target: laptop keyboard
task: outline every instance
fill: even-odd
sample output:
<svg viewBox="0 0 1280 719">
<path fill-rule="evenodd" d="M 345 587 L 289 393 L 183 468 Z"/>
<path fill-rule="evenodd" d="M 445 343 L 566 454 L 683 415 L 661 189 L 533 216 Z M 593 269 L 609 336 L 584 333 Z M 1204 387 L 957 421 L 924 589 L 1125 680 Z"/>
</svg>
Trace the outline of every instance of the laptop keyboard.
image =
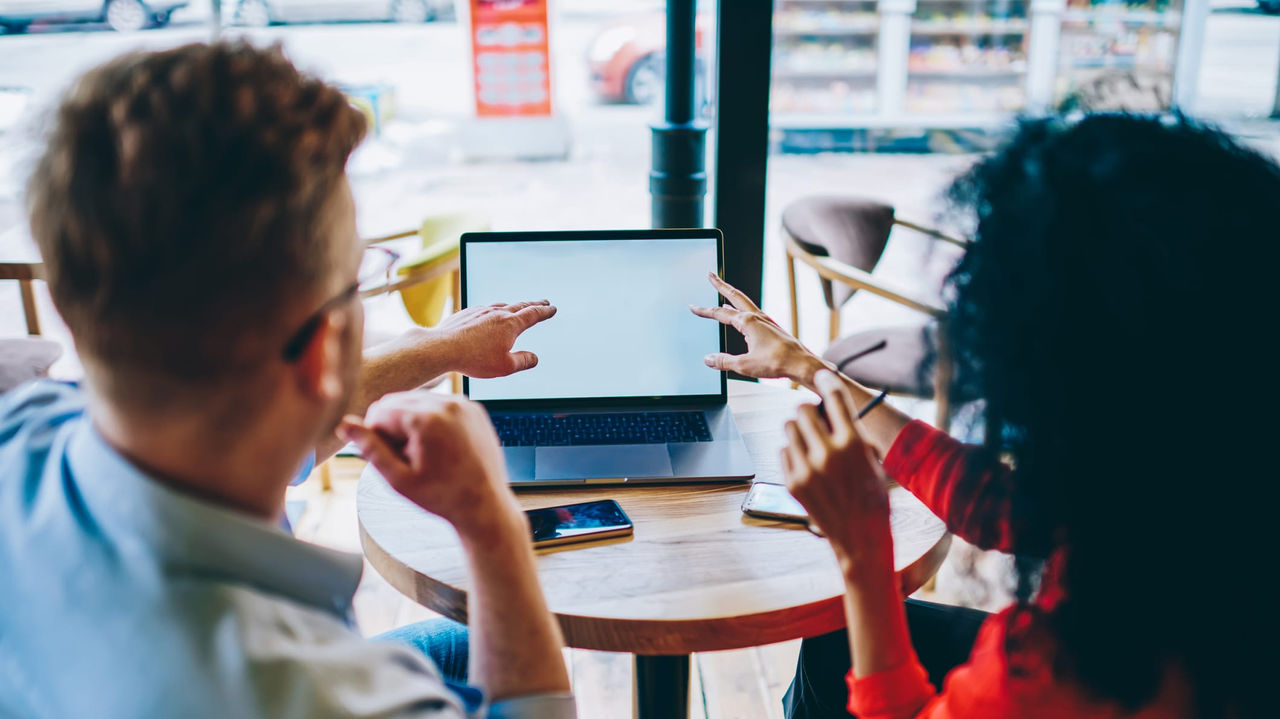
<svg viewBox="0 0 1280 719">
<path fill-rule="evenodd" d="M 703 411 L 682 412 L 580 414 L 492 414 L 492 419 L 503 446 L 544 446 L 642 444 L 685 442 L 704 442 L 712 440 Z"/>
</svg>

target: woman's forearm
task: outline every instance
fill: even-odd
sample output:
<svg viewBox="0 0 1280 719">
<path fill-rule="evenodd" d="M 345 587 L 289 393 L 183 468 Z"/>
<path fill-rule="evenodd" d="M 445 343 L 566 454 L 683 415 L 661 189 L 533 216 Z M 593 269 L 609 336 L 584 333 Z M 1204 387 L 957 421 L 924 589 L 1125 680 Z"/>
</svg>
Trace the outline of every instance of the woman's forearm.
<svg viewBox="0 0 1280 719">
<path fill-rule="evenodd" d="M 846 586 L 844 601 L 854 676 L 860 678 L 900 666 L 911 658 L 912 650 L 899 584 L 890 561 L 872 567 L 864 566 L 852 567 L 843 561 Z"/>
</svg>

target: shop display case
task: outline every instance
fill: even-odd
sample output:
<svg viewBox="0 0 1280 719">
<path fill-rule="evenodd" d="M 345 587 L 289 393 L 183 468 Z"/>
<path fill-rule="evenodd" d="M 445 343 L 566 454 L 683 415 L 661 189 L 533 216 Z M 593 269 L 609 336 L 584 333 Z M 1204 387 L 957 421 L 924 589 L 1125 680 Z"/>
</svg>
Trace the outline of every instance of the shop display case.
<svg viewBox="0 0 1280 719">
<path fill-rule="evenodd" d="M 1127 71 L 1140 83 L 1153 89 L 1163 98 L 1171 98 L 1178 40 L 1182 17 L 1182 0 L 1139 0 L 1135 2 L 1070 0 L 1063 15 L 1060 63 L 1055 85 L 1055 98 L 1060 101 L 1079 89 L 1095 81 L 1104 74 L 1118 70 Z"/>
<path fill-rule="evenodd" d="M 879 18 L 875 0 L 780 0 L 774 16 L 773 92 L 771 98 L 771 110 L 776 113 L 809 113 L 843 115 L 869 114 L 876 111 L 877 49 Z"/>
<path fill-rule="evenodd" d="M 1199 62 L 1197 42 L 1185 43 L 1182 36 L 1199 30 L 1184 27 L 1184 18 L 1200 16 L 1185 10 L 1184 5 L 1207 13 L 1207 0 L 775 0 L 771 124 L 777 131 L 888 129 L 983 129 L 1007 125 L 1018 112 L 1046 112 L 1105 73 L 1126 72 L 1158 90 L 1165 107 L 1178 102 L 1178 76 L 1194 77 Z"/>
<path fill-rule="evenodd" d="M 907 92 L 904 108 L 908 113 L 984 113 L 1017 111 L 1026 106 L 1027 40 L 1029 35 L 1028 0 L 920 0 L 912 17 Z"/>
</svg>

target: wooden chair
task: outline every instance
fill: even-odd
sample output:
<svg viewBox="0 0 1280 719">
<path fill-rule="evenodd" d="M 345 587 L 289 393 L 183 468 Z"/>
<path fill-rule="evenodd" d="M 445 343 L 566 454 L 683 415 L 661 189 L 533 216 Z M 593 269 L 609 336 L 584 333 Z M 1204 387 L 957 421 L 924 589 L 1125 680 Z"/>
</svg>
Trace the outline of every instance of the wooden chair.
<svg viewBox="0 0 1280 719">
<path fill-rule="evenodd" d="M 896 287 L 873 276 L 873 270 L 883 254 L 893 228 L 902 227 L 960 247 L 968 246 L 966 241 L 896 217 L 893 206 L 854 197 L 811 196 L 793 202 L 783 211 L 782 226 L 791 303 L 791 329 L 799 337 L 799 310 L 795 276 L 797 259 L 818 273 L 829 315 L 829 347 L 822 357 L 836 363 L 884 340 L 886 348 L 844 367 L 845 373 L 860 383 L 901 396 L 936 400 L 936 425 L 945 431 L 949 426 L 952 399 L 949 391 L 951 375 L 950 355 L 939 344 L 946 334 L 938 331 L 946 309 L 906 288 Z M 923 327 L 897 326 L 871 329 L 840 338 L 840 308 L 861 289 L 917 311 L 929 318 Z M 929 373 L 920 371 L 929 357 L 936 358 Z"/>
</svg>

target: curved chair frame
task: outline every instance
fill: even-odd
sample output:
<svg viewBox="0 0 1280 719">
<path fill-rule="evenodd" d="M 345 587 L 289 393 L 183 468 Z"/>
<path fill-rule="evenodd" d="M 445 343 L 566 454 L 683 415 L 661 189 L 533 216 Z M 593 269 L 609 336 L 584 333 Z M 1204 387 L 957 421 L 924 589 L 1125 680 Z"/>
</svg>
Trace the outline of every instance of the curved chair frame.
<svg viewBox="0 0 1280 719">
<path fill-rule="evenodd" d="M 935 303 L 917 296 L 910 291 L 875 278 L 871 273 L 828 256 L 816 255 L 808 251 L 783 227 L 782 234 L 786 256 L 788 286 L 791 303 L 791 327 L 793 335 L 799 338 L 799 314 L 796 275 L 796 260 L 814 269 L 821 278 L 848 286 L 854 290 L 863 290 L 924 314 L 941 324 L 946 320 L 946 310 Z M 953 374 L 951 358 L 945 344 L 946 332 L 939 331 L 938 361 L 934 381 L 934 398 L 936 405 L 936 426 L 945 432 L 949 427 L 951 410 L 948 390 Z M 912 222 L 895 218 L 893 224 L 921 233 L 931 238 L 964 248 L 969 242 Z M 840 313 L 838 308 L 829 310 L 829 341 L 839 338 Z"/>
</svg>

